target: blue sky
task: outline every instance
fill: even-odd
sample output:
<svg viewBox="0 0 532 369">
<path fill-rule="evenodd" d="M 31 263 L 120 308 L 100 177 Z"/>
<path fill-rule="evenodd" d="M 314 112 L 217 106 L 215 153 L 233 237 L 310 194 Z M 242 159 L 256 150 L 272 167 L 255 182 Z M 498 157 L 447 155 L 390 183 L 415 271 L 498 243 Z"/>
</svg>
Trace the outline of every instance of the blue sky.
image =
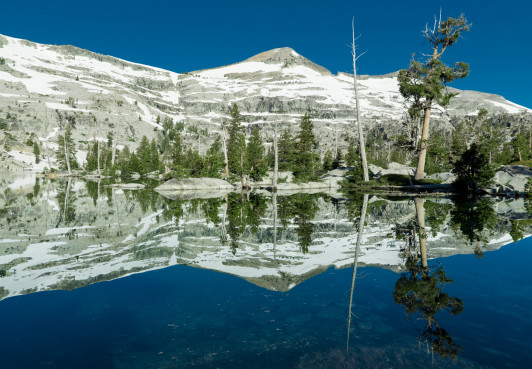
<svg viewBox="0 0 532 369">
<path fill-rule="evenodd" d="M 352 72 L 349 46 L 351 35 L 351 18 L 355 16 L 359 50 L 367 52 L 358 62 L 358 73 L 363 74 L 384 74 L 407 67 L 411 54 L 426 51 L 428 46 L 422 38 L 421 31 L 442 6 L 444 17 L 465 14 L 474 27 L 444 56 L 447 62 L 463 61 L 471 63 L 471 74 L 466 79 L 453 83 L 454 87 L 499 94 L 516 103 L 532 108 L 532 76 L 531 72 L 532 46 L 529 17 L 532 12 L 532 0 L 485 1 L 471 0 L 434 2 L 425 0 L 391 1 L 366 0 L 292 1 L 287 0 L 251 1 L 222 0 L 214 1 L 131 1 L 94 0 L 90 2 L 28 0 L 2 2 L 0 30 L 1 34 L 49 44 L 69 44 L 132 61 L 180 72 L 209 68 L 237 62 L 263 51 L 288 45 L 304 56 L 336 73 L 340 71 Z"/>
</svg>

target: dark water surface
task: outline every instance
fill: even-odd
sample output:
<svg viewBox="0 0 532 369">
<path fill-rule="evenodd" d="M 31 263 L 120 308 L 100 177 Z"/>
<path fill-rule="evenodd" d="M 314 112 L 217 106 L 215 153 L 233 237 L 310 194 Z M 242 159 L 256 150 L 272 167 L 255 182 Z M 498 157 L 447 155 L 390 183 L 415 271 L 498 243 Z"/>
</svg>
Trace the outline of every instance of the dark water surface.
<svg viewBox="0 0 532 369">
<path fill-rule="evenodd" d="M 362 195 L 310 195 L 276 196 L 231 194 L 213 199 L 167 199 L 149 191 L 129 192 L 93 184 L 36 182 L 28 191 L 23 180 L 4 193 L 5 202 L 0 204 L 0 368 L 466 368 L 529 368 L 532 364 L 532 237 L 522 238 L 530 232 L 530 203 L 519 199 L 477 199 L 468 204 L 447 199 L 391 199 L 370 196 L 365 214 Z M 362 213 L 365 219 L 359 251 L 355 245 Z"/>
<path fill-rule="evenodd" d="M 0 314 L 3 318 L 0 340 L 2 368 L 86 368 L 211 367 L 244 368 L 336 367 L 339 359 L 348 363 L 362 355 L 359 360 L 380 367 L 389 361 L 389 367 L 395 367 L 394 362 L 416 366 L 425 363 L 430 367 L 433 357 L 423 344 L 418 345 L 418 332 L 424 325 L 415 319 L 406 320 L 403 309 L 393 301 L 392 295 L 398 275 L 391 271 L 369 267 L 361 269 L 355 290 L 350 354 L 346 354 L 347 312 L 352 269 L 329 269 L 287 292 L 271 292 L 230 275 L 184 266 L 173 267 L 131 276 L 70 291 L 44 292 L 10 298 L 0 303 Z M 455 317 L 442 313 L 438 323 L 447 329 L 462 349 L 457 366 L 527 368 L 531 363 L 532 299 L 530 261 L 532 257 L 532 237 L 509 245 L 478 260 L 472 255 L 458 255 L 438 260 L 455 282 L 446 291 L 462 299 L 465 311 Z M 443 366 L 436 357 L 434 366 Z"/>
</svg>

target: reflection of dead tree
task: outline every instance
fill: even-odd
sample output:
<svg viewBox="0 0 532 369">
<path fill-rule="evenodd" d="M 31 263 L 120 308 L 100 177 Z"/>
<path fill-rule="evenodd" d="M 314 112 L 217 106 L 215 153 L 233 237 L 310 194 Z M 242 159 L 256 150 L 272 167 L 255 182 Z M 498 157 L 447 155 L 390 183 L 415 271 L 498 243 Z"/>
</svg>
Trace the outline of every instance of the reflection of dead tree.
<svg viewBox="0 0 532 369">
<path fill-rule="evenodd" d="M 367 209 L 368 199 L 368 194 L 364 194 L 363 203 L 359 220 L 359 223 L 355 255 L 353 266 L 353 273 L 351 287 L 349 309 L 348 315 L 347 336 L 346 350 L 348 353 L 349 347 L 349 341 L 352 315 L 353 295 L 354 289 L 357 270 L 358 260 L 360 251 L 360 247 L 363 231 L 365 221 L 365 217 Z"/>
<path fill-rule="evenodd" d="M 273 217 L 273 245 L 274 259 L 276 259 L 276 255 L 277 237 L 277 193 L 273 191 L 272 196 Z"/>
</svg>

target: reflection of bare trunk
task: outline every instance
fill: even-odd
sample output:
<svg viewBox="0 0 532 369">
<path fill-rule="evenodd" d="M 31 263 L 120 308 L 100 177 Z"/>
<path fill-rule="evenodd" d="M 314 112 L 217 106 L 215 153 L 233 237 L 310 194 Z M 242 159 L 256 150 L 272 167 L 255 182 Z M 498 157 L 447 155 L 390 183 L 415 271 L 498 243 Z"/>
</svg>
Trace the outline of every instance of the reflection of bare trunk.
<svg viewBox="0 0 532 369">
<path fill-rule="evenodd" d="M 425 221 L 424 208 L 423 204 L 425 199 L 419 198 L 414 199 L 416 210 L 417 219 L 419 230 L 419 237 L 421 257 L 422 264 L 423 268 L 427 268 L 428 264 L 427 259 L 426 238 Z"/>
<path fill-rule="evenodd" d="M 100 165 L 100 140 L 98 140 L 97 143 L 97 151 L 98 149 L 97 156 L 97 174 L 99 175 L 101 174 Z"/>
<path fill-rule="evenodd" d="M 278 140 L 277 131 L 277 122 L 275 122 L 274 129 L 274 138 L 273 142 L 274 150 L 274 164 L 273 177 L 272 188 L 272 192 L 276 192 L 277 190 L 278 169 L 278 147 L 277 138 Z"/>
<path fill-rule="evenodd" d="M 277 193 L 273 191 L 272 197 L 273 217 L 273 242 L 274 260 L 276 255 L 277 235 Z"/>
<path fill-rule="evenodd" d="M 223 213 L 221 225 L 221 230 L 220 228 L 221 235 L 220 235 L 222 242 L 225 242 L 227 240 L 226 223 L 227 212 L 228 202 L 228 197 L 226 194 L 225 198 L 225 202 L 223 206 Z"/>
<path fill-rule="evenodd" d="M 348 316 L 348 324 L 346 350 L 347 352 L 349 349 L 349 340 L 351 324 L 352 313 L 353 297 L 355 282 L 357 270 L 358 260 L 360 251 L 360 247 L 363 231 L 365 221 L 365 217 L 367 209 L 368 199 L 368 194 L 364 194 L 363 203 L 360 216 L 356 247 L 355 253 L 355 257 L 353 267 L 353 272 L 351 288 L 350 297 L 349 309 Z"/>
</svg>

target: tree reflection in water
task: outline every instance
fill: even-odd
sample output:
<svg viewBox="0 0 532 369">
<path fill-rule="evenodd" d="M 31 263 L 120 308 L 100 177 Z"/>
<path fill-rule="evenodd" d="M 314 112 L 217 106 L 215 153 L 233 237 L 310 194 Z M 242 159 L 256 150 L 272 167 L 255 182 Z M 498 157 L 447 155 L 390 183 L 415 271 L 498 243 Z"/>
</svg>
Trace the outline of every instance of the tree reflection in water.
<svg viewBox="0 0 532 369">
<path fill-rule="evenodd" d="M 434 352 L 443 357 L 450 357 L 455 359 L 461 349 L 460 345 L 456 344 L 447 330 L 441 327 L 435 317 L 438 312 L 445 310 L 452 315 L 457 315 L 463 311 L 463 303 L 459 298 L 450 296 L 442 291 L 446 284 L 454 282 L 446 276 L 444 269 L 441 265 L 428 266 L 425 223 L 423 199 L 415 198 L 417 221 L 417 228 L 419 240 L 419 252 L 408 252 L 406 260 L 406 270 L 397 281 L 394 290 L 393 297 L 395 302 L 404 306 L 407 317 L 411 315 L 420 315 L 422 319 L 426 320 L 426 324 L 419 338 L 429 344 Z"/>
<path fill-rule="evenodd" d="M 298 242 L 302 253 L 306 254 L 312 241 L 312 236 L 316 226 L 311 222 L 315 217 L 319 209 L 318 200 L 324 195 L 320 194 L 307 194 L 301 193 L 289 196 L 278 197 L 278 218 L 280 219 L 281 225 L 285 228 L 289 225 L 291 221 L 296 225 L 295 231 L 298 237 Z"/>
</svg>

